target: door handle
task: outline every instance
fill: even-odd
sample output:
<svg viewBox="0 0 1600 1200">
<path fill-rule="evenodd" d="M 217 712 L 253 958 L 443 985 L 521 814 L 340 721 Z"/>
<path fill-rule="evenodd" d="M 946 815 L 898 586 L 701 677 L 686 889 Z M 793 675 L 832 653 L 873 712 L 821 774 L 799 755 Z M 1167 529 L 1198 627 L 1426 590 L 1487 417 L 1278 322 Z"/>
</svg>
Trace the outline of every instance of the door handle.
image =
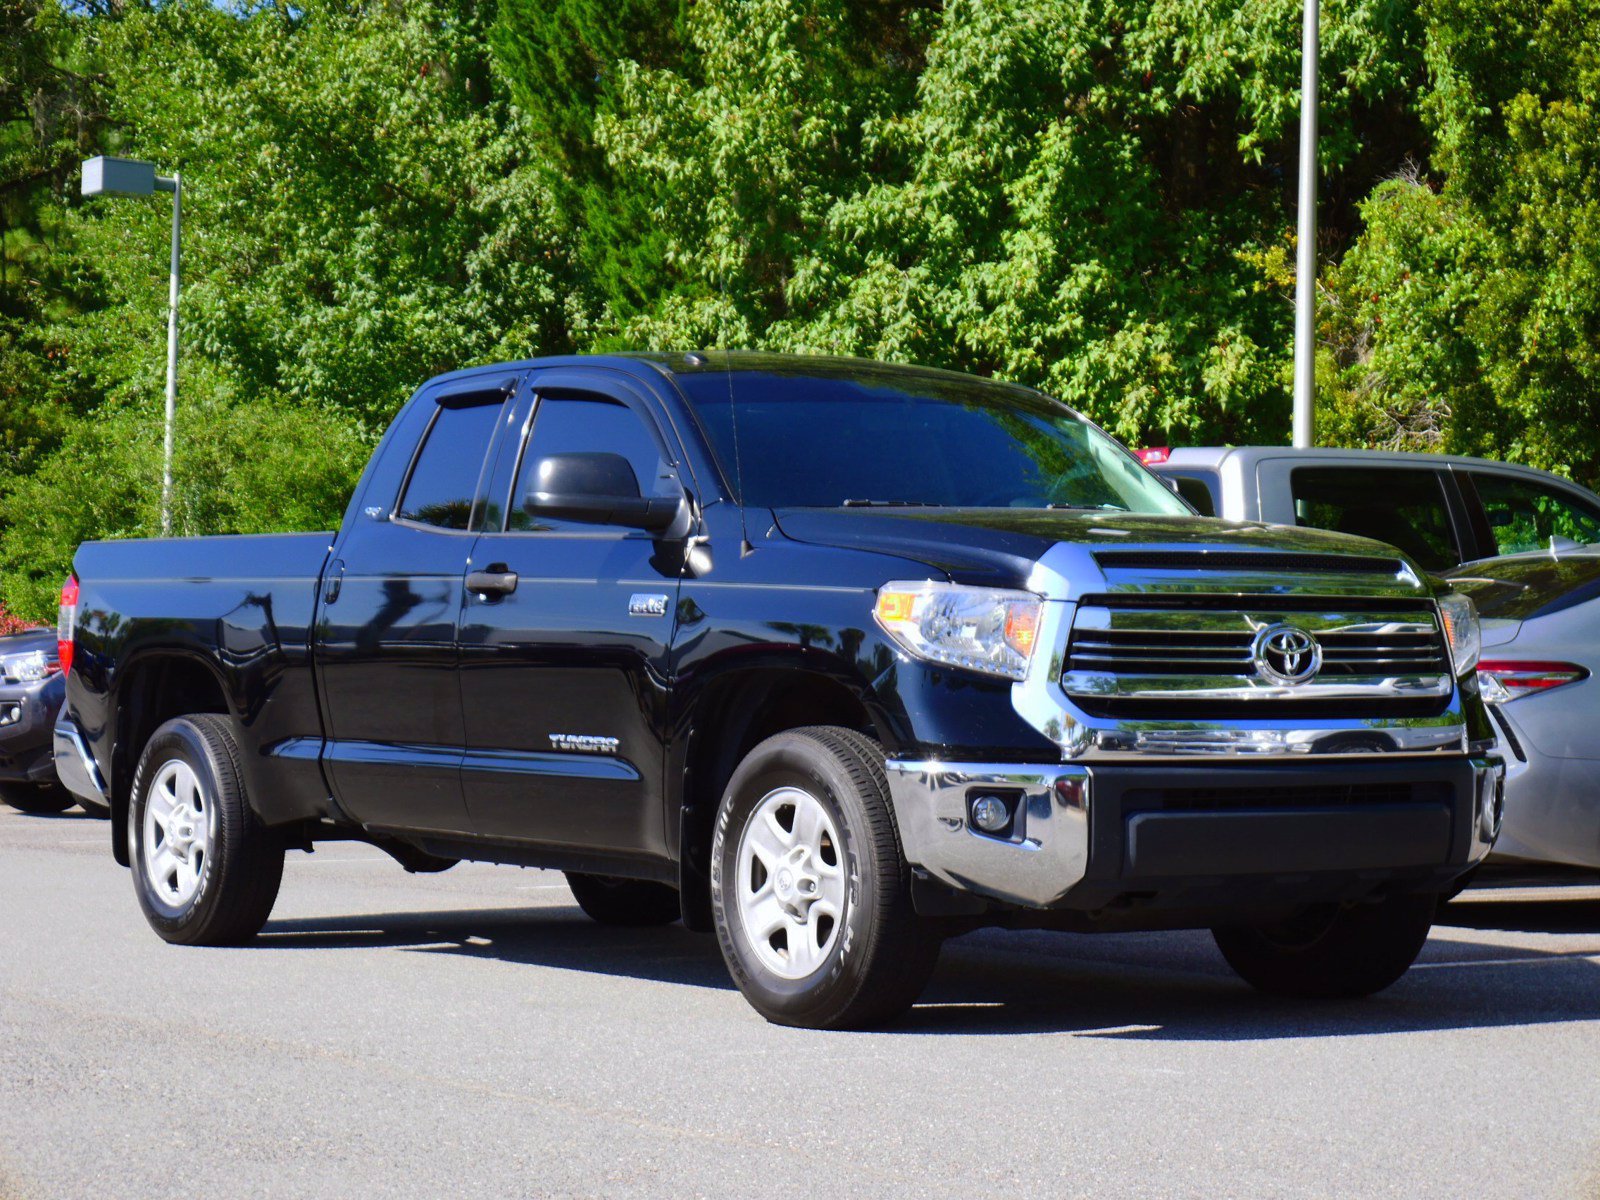
<svg viewBox="0 0 1600 1200">
<path fill-rule="evenodd" d="M 496 595 L 507 595 L 515 592 L 518 582 L 518 575 L 507 568 L 506 563 L 491 564 L 489 570 L 469 572 L 465 578 L 465 585 L 468 590 L 481 596 Z"/>
</svg>

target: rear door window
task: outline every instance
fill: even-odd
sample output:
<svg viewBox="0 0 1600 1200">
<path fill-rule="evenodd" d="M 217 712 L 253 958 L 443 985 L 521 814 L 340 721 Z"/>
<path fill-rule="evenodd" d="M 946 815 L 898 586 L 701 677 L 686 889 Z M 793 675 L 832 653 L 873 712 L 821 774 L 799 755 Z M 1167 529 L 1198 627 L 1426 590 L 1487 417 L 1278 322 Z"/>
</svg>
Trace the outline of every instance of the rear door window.
<svg viewBox="0 0 1600 1200">
<path fill-rule="evenodd" d="M 1370 538 L 1396 546 L 1426 570 L 1437 571 L 1450 568 L 1464 560 L 1457 543 L 1444 488 L 1438 472 L 1423 468 L 1374 469 L 1369 467 L 1299 467 L 1290 472 L 1297 524 Z"/>
<path fill-rule="evenodd" d="M 439 406 L 413 465 L 396 513 L 397 518 L 443 529 L 468 530 L 482 470 L 504 397 L 502 393 L 462 406 Z"/>
<path fill-rule="evenodd" d="M 1529 480 L 1482 471 L 1469 473 L 1488 521 L 1498 554 L 1505 555 L 1540 549 L 1557 549 L 1600 544 L 1600 511 L 1561 490 Z"/>
</svg>

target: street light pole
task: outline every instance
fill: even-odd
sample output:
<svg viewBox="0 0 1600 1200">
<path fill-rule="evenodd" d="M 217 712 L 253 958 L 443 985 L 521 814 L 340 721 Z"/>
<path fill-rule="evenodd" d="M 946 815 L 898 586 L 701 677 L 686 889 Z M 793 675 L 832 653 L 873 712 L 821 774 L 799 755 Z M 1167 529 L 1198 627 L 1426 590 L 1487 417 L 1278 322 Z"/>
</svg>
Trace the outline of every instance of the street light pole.
<svg viewBox="0 0 1600 1200">
<path fill-rule="evenodd" d="M 181 216 L 181 175 L 175 172 L 171 178 L 157 177 L 156 185 L 159 190 L 170 190 L 172 194 L 167 364 L 165 400 L 162 502 L 161 515 L 163 536 L 171 536 L 171 519 L 177 383 L 179 316 Z"/>
<path fill-rule="evenodd" d="M 1310 447 L 1313 442 L 1313 406 L 1315 383 L 1315 335 L 1317 147 L 1317 107 L 1319 39 L 1319 0 L 1303 0 L 1301 112 L 1298 193 L 1298 221 L 1292 434 L 1294 447 Z"/>
<path fill-rule="evenodd" d="M 163 536 L 170 536 L 172 529 L 172 502 L 177 382 L 180 276 L 181 207 L 181 175 L 175 172 L 171 177 L 157 175 L 153 164 L 142 161 L 101 156 L 83 162 L 81 193 L 86 198 L 104 195 L 147 196 L 159 191 L 172 193 L 167 362 L 165 397 L 164 443 L 161 518 Z"/>
</svg>

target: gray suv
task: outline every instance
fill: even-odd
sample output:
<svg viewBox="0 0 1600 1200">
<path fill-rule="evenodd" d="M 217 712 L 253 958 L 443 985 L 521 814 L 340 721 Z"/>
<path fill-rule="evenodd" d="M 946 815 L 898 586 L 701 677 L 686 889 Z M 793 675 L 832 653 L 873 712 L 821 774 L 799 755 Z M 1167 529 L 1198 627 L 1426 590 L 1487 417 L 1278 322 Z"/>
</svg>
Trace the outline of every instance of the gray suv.
<svg viewBox="0 0 1600 1200">
<path fill-rule="evenodd" d="M 1399 547 L 1426 570 L 1441 571 L 1487 557 L 1600 543 L 1600 496 L 1561 477 L 1535 469 L 1464 456 L 1340 449 L 1272 447 L 1198 447 L 1140 454 L 1153 471 L 1168 481 L 1199 513 L 1230 519 L 1317 527 L 1368 537 Z"/>
</svg>

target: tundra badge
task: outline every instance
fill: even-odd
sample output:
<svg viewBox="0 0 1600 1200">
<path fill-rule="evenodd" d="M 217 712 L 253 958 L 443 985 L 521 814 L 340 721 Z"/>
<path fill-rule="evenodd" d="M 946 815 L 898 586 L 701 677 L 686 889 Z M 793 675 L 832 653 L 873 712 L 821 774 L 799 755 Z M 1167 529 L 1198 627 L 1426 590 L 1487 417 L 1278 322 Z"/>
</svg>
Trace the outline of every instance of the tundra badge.
<svg viewBox="0 0 1600 1200">
<path fill-rule="evenodd" d="M 619 739 L 611 736 L 553 733 L 548 736 L 554 748 L 558 750 L 602 754 L 615 754 L 619 745 Z"/>
</svg>

